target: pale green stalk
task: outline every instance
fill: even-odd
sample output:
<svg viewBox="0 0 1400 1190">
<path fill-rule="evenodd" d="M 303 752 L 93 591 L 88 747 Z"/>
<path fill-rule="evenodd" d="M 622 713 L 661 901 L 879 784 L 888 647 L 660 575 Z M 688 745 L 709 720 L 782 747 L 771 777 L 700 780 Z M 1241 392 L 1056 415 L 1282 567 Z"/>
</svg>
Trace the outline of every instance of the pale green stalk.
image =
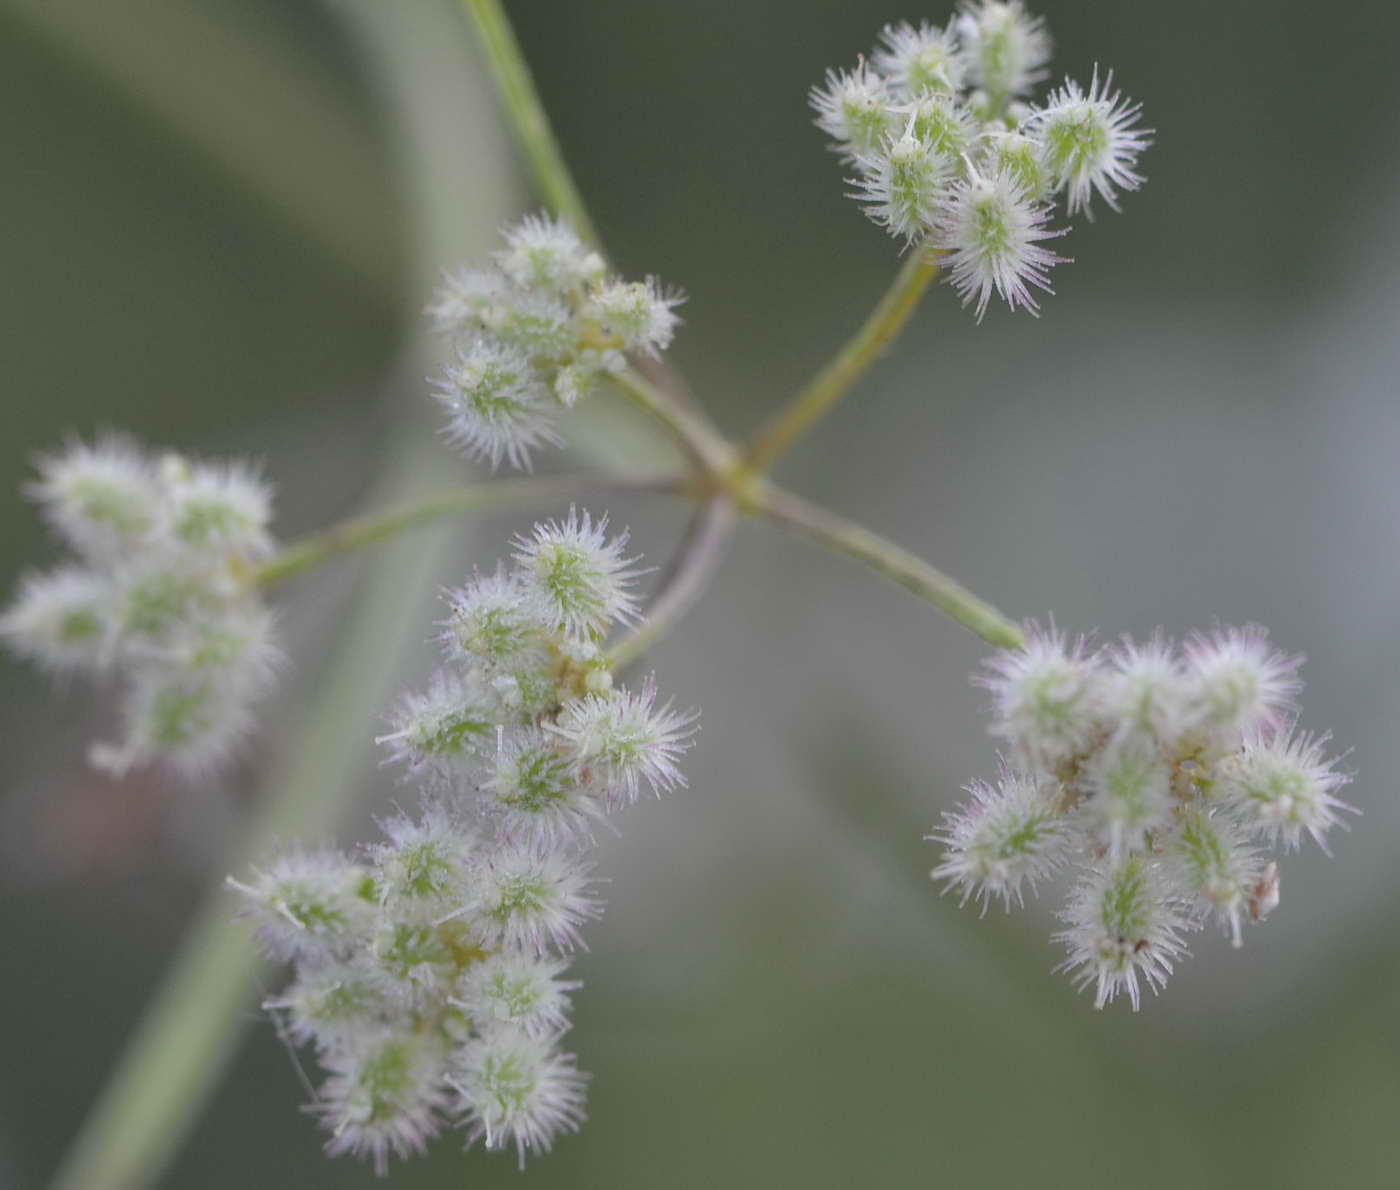
<svg viewBox="0 0 1400 1190">
<path fill-rule="evenodd" d="M 938 270 L 939 259 L 920 244 L 910 250 L 900 271 L 860 329 L 797 395 L 759 428 L 744 448 L 744 469 L 754 474 L 766 473 L 789 448 L 840 401 L 853 385 L 903 329 Z"/>
<path fill-rule="evenodd" d="M 271 586 L 319 566 L 338 555 L 392 539 L 408 529 L 424 526 L 451 514 L 499 506 L 559 504 L 593 493 L 678 492 L 684 487 L 684 479 L 664 476 L 631 478 L 619 475 L 590 473 L 501 479 L 453 489 L 389 512 L 355 517 L 290 545 L 252 572 L 251 580 L 256 586 Z"/>
</svg>

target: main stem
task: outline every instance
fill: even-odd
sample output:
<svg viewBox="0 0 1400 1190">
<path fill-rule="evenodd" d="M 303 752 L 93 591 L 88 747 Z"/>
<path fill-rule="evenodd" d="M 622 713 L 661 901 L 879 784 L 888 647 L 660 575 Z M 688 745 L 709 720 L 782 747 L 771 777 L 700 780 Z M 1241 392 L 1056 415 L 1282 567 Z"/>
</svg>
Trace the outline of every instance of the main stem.
<svg viewBox="0 0 1400 1190">
<path fill-rule="evenodd" d="M 824 368 L 785 406 L 776 413 L 753 435 L 744 451 L 743 469 L 752 474 L 766 473 L 793 444 L 836 405 L 858 379 L 901 332 L 939 268 L 939 258 L 923 243 L 911 248 L 899 273 L 859 330 Z"/>
<path fill-rule="evenodd" d="M 525 58 L 499 0 L 462 0 L 473 19 L 500 95 L 535 178 L 549 206 L 570 221 L 577 233 L 596 247 L 601 248 L 601 241 L 566 163 L 538 94 Z"/>
</svg>

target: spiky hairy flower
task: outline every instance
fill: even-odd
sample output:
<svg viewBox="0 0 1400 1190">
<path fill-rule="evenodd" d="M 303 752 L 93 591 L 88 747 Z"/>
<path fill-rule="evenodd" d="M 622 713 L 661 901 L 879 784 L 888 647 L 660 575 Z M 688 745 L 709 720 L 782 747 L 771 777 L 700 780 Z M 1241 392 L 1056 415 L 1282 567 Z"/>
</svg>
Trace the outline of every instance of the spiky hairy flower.
<svg viewBox="0 0 1400 1190">
<path fill-rule="evenodd" d="M 1153 833 L 1169 826 L 1172 810 L 1170 770 L 1155 744 L 1133 733 L 1116 738 L 1087 766 L 1085 783 L 1092 795 L 1087 807 L 1093 829 L 1103 845 L 1110 860 L 1116 861 L 1128 853 L 1145 849 Z"/>
<path fill-rule="evenodd" d="M 386 1174 L 388 1155 L 406 1157 L 423 1151 L 427 1141 L 439 1132 L 451 1097 L 442 1075 L 443 1054 L 437 1040 L 428 1035 L 384 1030 L 377 1035 L 328 1049 L 320 1059 L 331 1075 L 310 1107 L 331 1134 L 326 1146 L 328 1154 L 350 1153 L 370 1158 L 377 1173 Z"/>
<path fill-rule="evenodd" d="M 1032 114 L 1030 122 L 1041 138 L 1045 164 L 1057 188 L 1066 189 L 1068 212 L 1072 216 L 1082 210 L 1092 221 L 1091 194 L 1096 191 L 1109 207 L 1118 212 L 1118 190 L 1137 190 L 1145 179 L 1134 170 L 1139 155 L 1151 144 L 1151 130 L 1133 127 L 1141 114 L 1141 104 L 1133 103 L 1112 89 L 1112 72 L 1101 83 L 1096 68 L 1087 93 L 1075 81 L 1067 79 L 1064 86 L 1051 94 L 1044 108 Z"/>
<path fill-rule="evenodd" d="M 1073 838 L 1071 829 L 1055 804 L 1059 789 L 1026 774 L 1005 768 L 995 787 L 979 780 L 965 787 L 972 798 L 957 810 L 944 813 L 944 827 L 925 837 L 944 846 L 942 863 L 930 872 L 933 879 L 946 881 L 945 890 L 959 889 L 962 904 L 975 895 L 984 914 L 992 897 L 999 897 L 1009 912 L 1012 901 L 1023 905 L 1023 886 L 1028 885 L 1034 894 L 1038 883 L 1048 878 L 1061 867 Z"/>
<path fill-rule="evenodd" d="M 581 514 L 572 506 L 567 520 L 537 523 L 530 537 L 517 537 L 515 557 L 522 583 L 538 614 L 548 623 L 575 637 L 588 638 L 601 635 L 612 622 L 635 620 L 639 605 L 629 586 L 642 572 L 633 566 L 637 559 L 624 556 L 629 534 L 625 531 L 610 541 L 607 537 L 607 515 L 595 522 L 586 510 Z"/>
<path fill-rule="evenodd" d="M 1105 656 L 1109 669 L 1102 693 L 1108 717 L 1118 724 L 1120 733 L 1129 732 L 1155 740 L 1164 746 L 1175 740 L 1187 724 L 1186 679 L 1173 647 L 1159 631 L 1141 645 L 1125 636 L 1118 645 L 1107 650 Z"/>
<path fill-rule="evenodd" d="M 325 1045 L 338 1046 L 376 1026 L 387 1007 L 382 978 L 366 962 L 330 962 L 300 968 L 296 980 L 280 994 L 265 999 L 261 1007 L 277 1016 L 284 1025 L 286 1036 L 296 1045 L 306 1044 L 319 1039 Z"/>
<path fill-rule="evenodd" d="M 965 69 L 954 28 L 951 24 L 945 29 L 923 21 L 916 27 L 906 21 L 893 25 L 888 25 L 881 31 L 879 47 L 873 57 L 874 68 L 889 80 L 892 85 L 907 96 L 915 97 L 931 91 L 955 94 L 962 89 Z"/>
<path fill-rule="evenodd" d="M 1056 969 L 1074 972 L 1078 987 L 1095 986 L 1095 1007 L 1101 1008 L 1121 993 L 1127 995 L 1135 1012 L 1140 1008 L 1139 975 L 1155 993 L 1163 987 L 1177 959 L 1188 955 L 1180 935 L 1192 926 L 1163 881 L 1158 865 L 1140 855 L 1130 855 L 1122 863 L 1091 869 L 1075 891 L 1062 917 L 1069 927 L 1053 937 L 1067 946 L 1068 958 Z"/>
<path fill-rule="evenodd" d="M 542 954 L 550 947 L 569 952 L 582 945 L 578 927 L 601 914 L 602 903 L 588 891 L 594 882 L 589 875 L 592 867 L 562 852 L 547 850 L 537 845 L 506 840 L 484 859 L 476 874 L 472 918 L 491 940 L 509 949 Z"/>
<path fill-rule="evenodd" d="M 257 471 L 247 463 L 194 463 L 173 454 L 162 459 L 159 472 L 168 505 L 169 532 L 181 548 L 251 561 L 271 554 L 274 545 L 267 530 L 272 512 L 270 487 Z"/>
<path fill-rule="evenodd" d="M 526 1153 L 548 1152 L 556 1136 L 565 1131 L 577 1131 L 584 1119 L 584 1078 L 575 1067 L 573 1055 L 560 1052 L 549 1039 L 503 1030 L 466 1046 L 452 1082 L 461 1096 L 460 1106 L 469 1124 L 469 1144 L 483 1138 L 488 1149 L 497 1150 L 514 1144 L 523 1169 Z"/>
<path fill-rule="evenodd" d="M 1052 772 L 1086 750 L 1097 735 L 1102 686 L 1097 657 L 1084 637 L 1071 639 L 1052 624 L 1048 629 L 1029 624 L 1024 647 L 996 654 L 974 680 L 992 693 L 993 734 L 1009 741 L 1016 753 L 1032 768 Z"/>
<path fill-rule="evenodd" d="M 441 640 L 449 657 L 463 662 L 469 667 L 483 667 L 493 670 L 538 666 L 547 659 L 546 625 L 539 619 L 518 576 L 506 572 L 502 564 L 485 576 L 477 572 L 466 585 L 447 592 L 449 616 L 442 624 Z"/>
<path fill-rule="evenodd" d="M 580 982 L 561 979 L 568 966 L 566 961 L 522 953 L 499 953 L 469 967 L 463 977 L 457 1002 L 470 1016 L 474 1025 L 484 1030 L 503 1027 L 517 1029 L 530 1036 L 556 1037 L 568 1027 L 569 993 L 582 986 Z"/>
<path fill-rule="evenodd" d="M 1271 647 L 1266 630 L 1256 624 L 1239 628 L 1220 628 L 1208 635 L 1196 633 L 1188 638 L 1184 652 L 1189 685 L 1188 704 L 1201 726 L 1230 734 L 1264 729 L 1279 725 L 1296 707 L 1296 697 L 1303 686 L 1296 674 L 1303 660 L 1302 656 L 1289 656 Z"/>
<path fill-rule="evenodd" d="M 1014 309 L 1018 306 L 1036 314 L 1039 308 L 1031 286 L 1053 294 L 1047 270 L 1067 260 L 1041 245 L 1041 241 L 1058 237 L 1065 232 L 1045 227 L 1051 209 L 1031 200 L 1015 175 L 1005 169 L 986 177 L 968 163 L 966 179 L 956 182 L 938 206 L 933 229 L 934 242 L 947 258 L 951 281 L 965 305 L 974 304 L 980 322 L 994 290 Z"/>
<path fill-rule="evenodd" d="M 1241 924 L 1243 915 L 1251 910 L 1251 902 L 1264 876 L 1265 865 L 1257 850 L 1249 846 L 1239 825 L 1226 815 L 1198 806 L 1185 809 L 1169 855 L 1179 869 L 1178 882 L 1196 894 L 1199 909 L 1215 917 L 1237 948 L 1242 946 Z M 1257 921 L 1269 911 L 1256 909 L 1251 914 Z"/>
<path fill-rule="evenodd" d="M 388 841 L 370 847 L 368 853 L 372 861 L 375 896 L 382 905 L 424 906 L 430 915 L 437 915 L 445 902 L 465 900 L 476 842 L 475 834 L 440 802 L 427 803 L 420 817 L 414 818 L 401 811 L 379 824 Z"/>
<path fill-rule="evenodd" d="M 650 677 L 638 693 L 622 689 L 588 694 L 565 705 L 554 730 L 570 744 L 580 767 L 590 773 L 612 806 L 636 802 L 643 783 L 656 795 L 687 783 L 679 767 L 680 757 L 692 746 L 699 716 L 695 711 L 677 712 L 669 701 L 657 708 L 655 682 Z"/>
<path fill-rule="evenodd" d="M 74 440 L 60 453 L 41 456 L 37 463 L 38 478 L 25 491 L 40 507 L 51 526 L 84 558 L 105 560 L 139 547 L 163 531 L 166 521 L 155 466 L 127 439 L 108 435 L 91 445 Z"/>
<path fill-rule="evenodd" d="M 1021 95 L 1045 77 L 1044 67 L 1050 57 L 1051 41 L 1042 18 L 1030 16 L 1020 0 L 964 0 L 964 11 L 956 21 L 957 34 L 964 48 L 969 79 L 975 84 L 1004 103 L 1006 97 Z"/>
<path fill-rule="evenodd" d="M 972 116 L 954 97 L 940 93 L 926 93 L 895 109 L 909 121 L 908 127 L 914 139 L 953 160 L 959 158 L 970 149 L 978 131 Z"/>
<path fill-rule="evenodd" d="M 507 345 L 513 347 L 530 357 L 542 357 L 546 360 L 567 356 L 577 345 L 579 332 L 574 323 L 572 310 L 564 300 L 549 293 L 531 290 L 515 294 L 495 309 L 495 321 L 488 327 Z"/>
<path fill-rule="evenodd" d="M 425 311 L 435 332 L 446 335 L 458 335 L 480 331 L 484 327 L 500 322 L 502 303 L 507 300 L 510 290 L 509 282 L 499 271 L 463 268 L 444 272 L 442 281 Z"/>
<path fill-rule="evenodd" d="M 1355 812 L 1354 808 L 1334 794 L 1351 779 L 1336 769 L 1337 760 L 1326 755 L 1325 748 L 1331 736 L 1299 733 L 1293 725 L 1255 730 L 1246 737 L 1243 748 L 1220 765 L 1220 793 L 1257 833 L 1288 850 L 1297 850 L 1305 832 L 1326 852 L 1326 833 L 1341 821 L 1340 810 Z"/>
<path fill-rule="evenodd" d="M 488 811 L 499 817 L 501 831 L 508 837 L 551 850 L 571 842 L 591 840 L 593 826 L 604 813 L 603 805 L 580 773 L 576 759 L 556 733 L 529 727 L 508 737 L 502 732 L 493 769 L 482 787 Z"/>
<path fill-rule="evenodd" d="M 588 314 L 597 321 L 604 335 L 616 336 L 624 351 L 657 359 L 670 344 L 680 320 L 673 309 L 685 300 L 679 291 L 665 292 L 656 277 L 649 277 L 641 282 L 612 281 L 596 287 L 589 296 Z"/>
<path fill-rule="evenodd" d="M 249 883 L 228 878 L 227 883 L 244 897 L 244 913 L 253 921 L 262 946 L 270 956 L 281 960 L 302 959 L 325 962 L 352 949 L 369 918 L 373 885 L 368 871 L 341 853 L 328 850 L 292 850 L 277 857 L 262 869 L 254 869 Z"/>
<path fill-rule="evenodd" d="M 114 601 L 113 583 L 109 576 L 72 565 L 65 565 L 45 573 L 29 573 L 22 578 L 15 602 L 0 617 L 0 636 L 15 653 L 57 673 L 99 668 L 105 657 L 103 642 L 109 638 Z"/>
<path fill-rule="evenodd" d="M 875 222 L 910 244 L 927 234 L 952 176 L 952 166 L 948 157 L 934 146 L 914 137 L 911 119 L 903 135 L 885 145 L 882 151 L 859 155 L 856 160 L 860 175 L 852 181 L 854 197 L 866 204 L 866 214 Z"/>
<path fill-rule="evenodd" d="M 1076 858 L 1090 873 L 1063 915 L 1071 926 L 1056 937 L 1070 945 L 1070 958 L 1061 968 L 1078 970 L 1081 983 L 1096 983 L 1098 1007 L 1125 991 L 1137 1007 L 1139 975 L 1157 988 L 1180 952 L 1179 932 L 1212 916 L 1239 947 L 1243 920 L 1263 921 L 1279 902 L 1279 869 L 1249 839 L 1295 849 L 1306 832 L 1320 843 L 1348 806 L 1335 793 L 1348 779 L 1323 752 L 1328 738 L 1298 734 L 1291 722 L 1279 722 L 1298 690 L 1297 661 L 1273 649 L 1262 628 L 1220 628 L 1210 635 L 1193 634 L 1181 651 L 1159 631 L 1142 644 L 1129 639 L 1100 651 L 1031 625 L 1025 647 L 996 655 L 976 680 L 993 691 L 991 732 L 1011 741 L 1024 786 L 1011 791 L 974 786 L 974 803 L 947 817 L 950 825 L 933 838 L 951 845 L 939 874 L 967 895 L 1019 897 L 1019 889 L 991 883 L 986 875 L 998 838 L 993 828 L 1013 832 L 1016 812 L 1044 814 L 1048 831 L 1062 832 L 1062 856 Z"/>
<path fill-rule="evenodd" d="M 606 272 L 602 257 L 585 245 L 566 221 L 541 214 L 528 215 L 519 223 L 505 230 L 506 247 L 495 254 L 495 261 L 503 273 L 518 286 L 565 292 L 598 283 Z"/>
<path fill-rule="evenodd" d="M 494 470 L 504 458 L 518 469 L 530 469 L 530 452 L 546 445 L 562 445 L 551 410 L 557 406 L 523 350 L 496 341 L 477 339 L 460 349 L 455 363 L 448 365 L 442 377 L 430 381 L 436 398 L 448 413 L 445 439 L 473 460 L 488 461 Z"/>
<path fill-rule="evenodd" d="M 994 176 L 1004 172 L 1021 188 L 1026 198 L 1035 203 L 1042 203 L 1049 197 L 1050 178 L 1043 164 L 1041 146 L 1037 139 L 1023 130 L 1019 131 L 993 129 L 983 134 L 982 148 L 986 161 L 984 173 Z"/>
<path fill-rule="evenodd" d="M 892 109 L 893 100 L 884 81 L 862 62 L 853 69 L 845 71 L 828 70 L 822 87 L 813 87 L 809 94 L 809 102 L 817 116 L 815 123 L 838 143 L 834 146 L 846 161 L 854 162 L 860 156 L 876 154 L 897 131 L 901 122 Z"/>
<path fill-rule="evenodd" d="M 407 763 L 412 770 L 427 766 L 442 771 L 448 771 L 480 754 L 494 744 L 496 710 L 493 695 L 473 676 L 440 670 L 435 672 L 427 691 L 406 693 L 390 719 L 392 731 L 376 738 L 376 742 L 390 746 L 390 761 Z"/>
</svg>

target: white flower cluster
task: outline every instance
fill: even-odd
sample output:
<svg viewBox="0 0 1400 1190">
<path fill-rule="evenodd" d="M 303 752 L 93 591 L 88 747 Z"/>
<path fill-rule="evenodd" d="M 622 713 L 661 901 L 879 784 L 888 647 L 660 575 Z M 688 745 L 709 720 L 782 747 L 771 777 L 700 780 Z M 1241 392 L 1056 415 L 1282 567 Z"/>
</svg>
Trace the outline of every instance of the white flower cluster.
<svg viewBox="0 0 1400 1190">
<path fill-rule="evenodd" d="M 448 274 L 428 310 L 436 330 L 457 339 L 456 358 L 431 385 L 448 416 L 446 438 L 474 460 L 528 469 L 532 450 L 563 443 L 555 427 L 557 414 L 591 393 L 601 378 L 624 371 L 628 355 L 656 357 L 669 346 L 679 320 L 673 309 L 684 299 L 677 293 L 663 289 L 653 276 L 635 283 L 608 276 L 602 256 L 586 247 L 567 223 L 535 214 L 505 232 L 506 246 L 495 255 L 495 268 Z"/>
<path fill-rule="evenodd" d="M 390 1156 L 418 1153 L 446 1122 L 455 1120 L 490 1149 L 548 1150 L 555 1136 L 582 1123 L 584 1078 L 561 1046 L 575 984 L 564 977 L 582 926 L 601 912 L 587 856 L 594 827 L 611 811 L 685 784 L 678 762 L 691 743 L 697 717 L 658 704 L 652 682 L 633 692 L 614 687 L 600 643 L 609 625 L 635 617 L 632 560 L 624 556 L 626 536 L 608 541 L 605 523 L 572 511 L 563 523 L 544 523 L 516 542 L 515 568 L 478 576 L 451 594 L 441 640 L 449 666 L 399 707 L 383 743 L 427 783 L 419 816 L 397 815 L 381 824 L 386 838 L 355 856 L 331 852 L 285 854 L 239 888 L 268 955 L 296 963 L 295 981 L 267 1006 L 284 1017 L 295 1042 L 313 1042 L 328 1078 L 311 1106 L 332 1136 L 327 1149 L 370 1157 L 382 1173 Z"/>
<path fill-rule="evenodd" d="M 111 438 L 90 446 L 79 442 L 39 462 L 39 478 L 28 489 L 54 529 L 78 557 L 46 573 L 26 575 L 15 602 L 0 617 L 0 633 L 15 652 L 61 674 L 81 669 L 99 675 L 118 673 L 124 681 L 124 739 L 93 747 L 92 762 L 116 774 L 158 756 L 188 771 L 199 771 L 225 757 L 251 725 L 249 706 L 269 686 L 277 658 L 270 615 L 248 581 L 252 565 L 273 551 L 268 529 L 271 507 L 268 486 L 246 465 L 193 462 L 178 456 L 150 457 L 122 439 Z"/>
<path fill-rule="evenodd" d="M 1238 947 L 1244 920 L 1262 921 L 1279 902 L 1279 868 L 1260 849 L 1264 844 L 1295 850 L 1306 833 L 1325 849 L 1326 834 L 1350 807 L 1335 795 L 1348 779 L 1323 752 L 1328 738 L 1297 733 L 1298 658 L 1278 653 L 1258 626 L 1191 636 L 1179 650 L 1161 636 L 1100 649 L 1032 626 L 1024 648 L 996 655 L 978 681 L 992 691 L 993 734 L 1006 741 L 1010 754 L 997 783 L 970 785 L 971 799 L 929 837 L 945 846 L 942 862 L 931 874 L 968 897 L 1021 904 L 1024 893 L 1073 863 L 1081 872 L 1056 938 L 1069 950 L 1061 969 L 1073 971 L 1080 986 L 1095 986 L 1097 1008 L 1124 992 L 1137 1009 L 1140 978 L 1157 991 L 1185 951 L 1181 935 L 1214 917 Z"/>
<path fill-rule="evenodd" d="M 1149 131 L 1134 127 L 1141 107 L 1126 100 L 1095 72 L 1088 90 L 1070 80 L 1035 107 L 1027 99 L 1032 87 L 1046 78 L 1051 43 L 1042 19 L 1028 14 L 1019 0 L 968 0 L 945 29 L 931 24 L 886 26 L 876 52 L 849 71 L 829 71 L 824 84 L 810 93 L 819 124 L 857 174 L 852 182 L 870 217 L 899 239 L 928 246 L 946 259 L 952 282 L 965 304 L 975 303 L 980 321 L 994 289 L 1012 308 L 1039 309 L 1031 287 L 1050 292 L 1048 269 L 1066 261 L 1041 243 L 1065 233 L 1046 226 L 1055 198 L 1063 194 L 1070 217 L 1081 211 L 1092 220 L 1091 193 L 1116 210 L 1118 191 L 1135 189 L 1145 180 L 1135 172 L 1137 157 L 1150 144 Z"/>
</svg>

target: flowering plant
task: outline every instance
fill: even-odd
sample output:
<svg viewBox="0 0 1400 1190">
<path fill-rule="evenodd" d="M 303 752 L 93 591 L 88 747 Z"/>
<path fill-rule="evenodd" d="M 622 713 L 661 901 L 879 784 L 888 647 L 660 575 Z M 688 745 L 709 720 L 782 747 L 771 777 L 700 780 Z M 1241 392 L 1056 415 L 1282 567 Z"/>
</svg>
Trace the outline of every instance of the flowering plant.
<svg viewBox="0 0 1400 1190">
<path fill-rule="evenodd" d="M 848 393 L 894 338 L 940 271 L 981 322 L 994 296 L 1034 315 L 1060 257 L 1054 207 L 1088 217 L 1144 183 L 1136 168 L 1151 136 L 1106 73 L 1032 96 L 1047 75 L 1049 32 L 1018 0 L 967 0 L 946 25 L 892 24 L 853 68 L 830 71 L 809 99 L 867 215 L 900 242 L 905 258 L 891 286 L 848 344 L 745 442 L 731 441 L 687 395 L 663 357 L 679 328 L 680 293 L 650 276 L 628 280 L 613 271 L 550 133 L 511 32 L 496 0 L 466 0 L 549 210 L 520 220 L 485 266 L 447 271 L 426 312 L 449 357 L 429 386 L 448 444 L 476 465 L 530 471 L 597 390 L 610 385 L 675 437 L 687 463 L 679 473 L 551 475 L 473 484 L 409 509 L 373 514 L 280 548 L 271 536 L 271 488 L 254 468 L 151 455 L 119 437 L 80 443 L 41 461 L 32 494 L 76 561 L 24 581 L 0 628 L 14 650 L 52 669 L 122 678 L 123 738 L 93 747 L 93 762 L 112 773 L 160 760 L 198 778 L 248 739 L 280 663 L 268 591 L 326 560 L 437 516 L 500 500 L 569 501 L 569 511 L 516 538 L 511 563 L 476 571 L 446 595 L 441 668 L 398 703 L 377 743 L 420 788 L 419 809 L 382 819 L 382 839 L 347 852 L 287 844 L 229 880 L 265 956 L 292 965 L 291 982 L 264 1003 L 294 1043 L 312 1046 L 326 1077 L 311 1102 L 333 1152 L 369 1157 L 380 1172 L 453 1122 L 489 1148 L 538 1153 L 583 1122 L 585 1077 L 562 1047 L 578 982 L 568 978 L 570 956 L 603 908 L 588 855 L 596 828 L 644 796 L 680 790 L 699 717 L 658 696 L 655 678 L 622 679 L 705 589 L 741 516 L 783 527 L 896 581 L 999 650 L 979 680 L 992 693 L 992 732 L 1007 748 L 999 780 L 969 785 L 970 800 L 929 837 L 944 849 L 932 875 L 968 899 L 1011 906 L 1070 867 L 1079 873 L 1059 935 L 1075 980 L 1095 988 L 1095 1006 L 1160 987 L 1185 950 L 1184 934 L 1214 918 L 1235 944 L 1279 903 L 1279 871 L 1259 845 L 1323 841 L 1344 810 L 1341 775 L 1320 738 L 1297 730 L 1298 660 L 1275 651 L 1257 627 L 1102 648 L 1031 623 L 1021 626 L 906 549 L 773 483 L 772 466 Z M 577 503 L 590 488 L 677 496 L 695 504 L 692 530 L 646 602 L 626 535 Z"/>
</svg>

